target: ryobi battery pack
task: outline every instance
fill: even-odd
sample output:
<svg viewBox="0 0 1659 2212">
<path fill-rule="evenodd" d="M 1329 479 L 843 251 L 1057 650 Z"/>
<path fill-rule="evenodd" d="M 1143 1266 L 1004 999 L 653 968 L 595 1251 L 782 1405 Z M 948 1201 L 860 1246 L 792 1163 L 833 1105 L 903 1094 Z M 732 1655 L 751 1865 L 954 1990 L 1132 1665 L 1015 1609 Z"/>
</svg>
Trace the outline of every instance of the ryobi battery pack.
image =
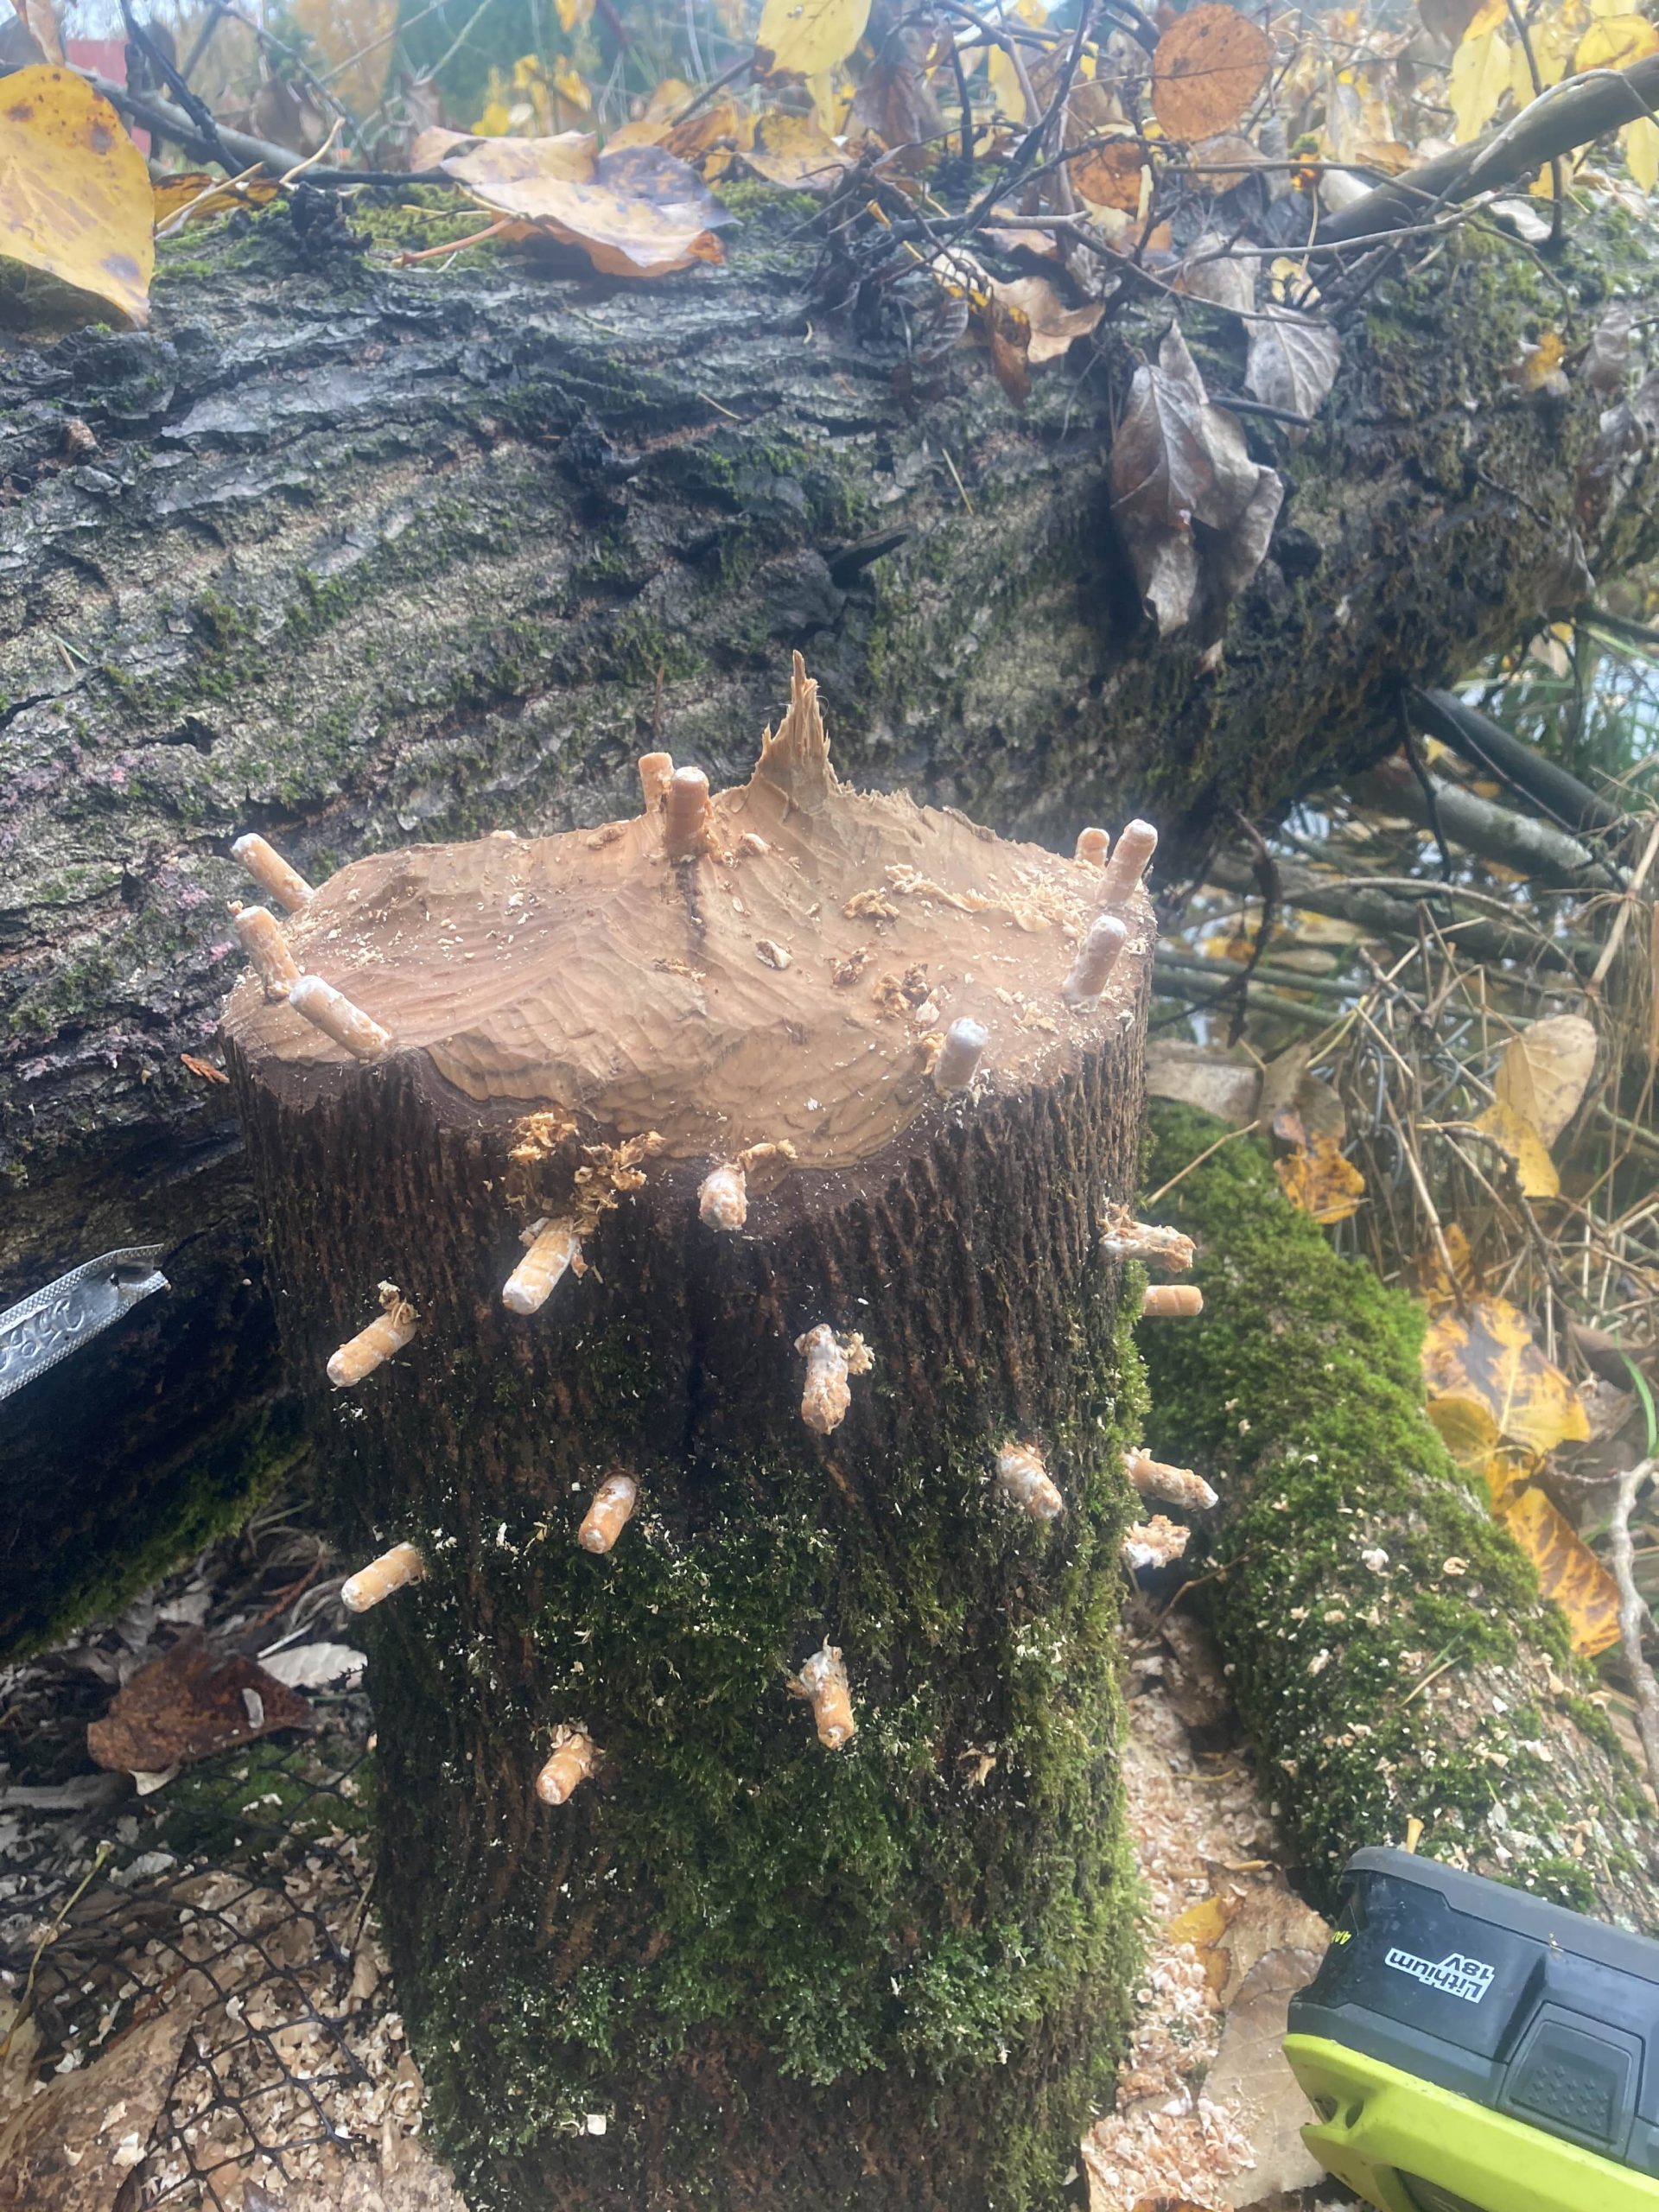
<svg viewBox="0 0 1659 2212">
<path fill-rule="evenodd" d="M 1309 2149 L 1332 2175 L 1382 2212 L 1659 2212 L 1659 1944 L 1505 1886 L 1392 1848 L 1358 1851 L 1345 1869 L 1345 1904 L 1317 1977 L 1291 2004 L 1285 2054 L 1319 2118 L 1302 2131 Z"/>
</svg>

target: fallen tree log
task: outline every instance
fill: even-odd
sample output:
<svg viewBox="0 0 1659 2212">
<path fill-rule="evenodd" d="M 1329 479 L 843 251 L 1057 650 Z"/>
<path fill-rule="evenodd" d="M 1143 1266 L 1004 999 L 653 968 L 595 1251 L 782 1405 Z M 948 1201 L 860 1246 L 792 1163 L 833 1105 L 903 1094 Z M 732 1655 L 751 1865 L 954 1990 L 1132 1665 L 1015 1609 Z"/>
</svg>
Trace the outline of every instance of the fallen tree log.
<svg viewBox="0 0 1659 2212">
<path fill-rule="evenodd" d="M 1653 524 L 1643 434 L 1595 469 L 1600 397 L 1526 395 L 1509 375 L 1534 327 L 1564 315 L 1554 280 L 1490 238 L 1459 244 L 1356 317 L 1329 418 L 1298 448 L 1257 417 L 1248 434 L 1288 483 L 1274 544 L 1219 641 L 1150 634 L 1111 518 L 1109 429 L 1131 369 L 1169 312 L 1162 298 L 1124 313 L 1017 413 L 971 351 L 954 356 L 925 408 L 900 396 L 904 327 L 855 328 L 813 308 L 804 203 L 738 191 L 750 228 L 727 266 L 638 289 L 485 256 L 448 273 L 401 273 L 308 248 L 280 207 L 164 247 L 153 329 L 0 349 L 0 1159 L 11 1193 L 0 1232 L 0 1300 L 18 1295 L 105 1246 L 188 1240 L 171 1295 L 26 1414 L 0 1408 L 0 1452 L 26 1467 L 10 1504 L 18 1568 L 0 1635 L 42 1627 L 132 1532 L 202 1505 L 206 1465 L 270 1409 L 272 1329 L 235 1128 L 222 1091 L 180 1060 L 207 1051 L 234 950 L 224 907 L 245 888 L 227 848 L 241 830 L 267 830 L 319 880 L 346 858 L 418 838 L 573 826 L 615 810 L 639 748 L 657 742 L 729 775 L 801 645 L 822 675 L 843 758 L 861 773 L 1067 849 L 1080 815 L 1155 814 L 1173 868 L 1197 859 L 1236 808 L 1259 815 L 1323 773 L 1360 767 L 1392 741 L 1386 692 L 1399 675 L 1433 682 L 1523 633 L 1592 561 L 1636 559 Z M 1193 344 L 1214 391 L 1239 390 L 1245 346 L 1235 319 L 1192 307 Z M 353 217 L 385 243 L 429 242 L 454 216 L 359 204 Z M 1586 329 L 1612 281 L 1587 228 L 1570 264 Z M 62 1499 L 73 1488 L 86 1555 L 57 1557 Z"/>
<path fill-rule="evenodd" d="M 1137 1140 L 1152 927 L 1145 896 L 1086 864 L 986 838 L 955 816 L 835 783 L 810 688 L 798 681 L 791 714 L 748 783 L 714 801 L 677 777 L 668 803 L 593 834 L 410 849 L 342 870 L 288 931 L 293 954 L 359 1003 L 353 1014 L 308 982 L 274 1005 L 250 978 L 227 1014 L 228 1049 L 277 1276 L 283 1346 L 318 1444 L 334 1528 L 368 1568 L 346 1586 L 366 1613 L 377 1724 L 382 1912 L 433 2108 L 474 2202 L 532 2212 L 698 2203 L 725 2212 L 1050 2206 L 1114 2061 L 1133 1979 L 1137 1909 L 1117 1781 L 1119 1543 L 1132 1503 L 1120 1466 L 1139 1401 L 1101 1209 L 1127 1197 Z M 1071 963 L 1090 923 L 1118 957 L 1105 976 Z"/>
<path fill-rule="evenodd" d="M 1423 1410 L 1419 1358 L 1423 1310 L 1333 1251 L 1319 1228 L 1281 1198 L 1264 1146 L 1236 1135 L 1179 1181 L 1156 1210 L 1198 1241 L 1202 1319 L 1143 1327 L 1153 1447 L 1199 1466 L 1223 1495 L 1207 1560 L 1194 1568 L 1243 1724 L 1277 1801 L 1313 1901 L 1331 1910 L 1345 1857 L 1361 1845 L 1404 1842 L 1411 1819 L 1422 1821 L 1422 1851 L 1649 1932 L 1659 1924 L 1659 1869 L 1650 1807 L 1570 1649 L 1563 1616 L 1539 1594 L 1533 1568 L 1450 1457 Z M 1209 1116 L 1154 1102 L 1151 1180 L 1162 1185 L 1229 1132 Z"/>
</svg>

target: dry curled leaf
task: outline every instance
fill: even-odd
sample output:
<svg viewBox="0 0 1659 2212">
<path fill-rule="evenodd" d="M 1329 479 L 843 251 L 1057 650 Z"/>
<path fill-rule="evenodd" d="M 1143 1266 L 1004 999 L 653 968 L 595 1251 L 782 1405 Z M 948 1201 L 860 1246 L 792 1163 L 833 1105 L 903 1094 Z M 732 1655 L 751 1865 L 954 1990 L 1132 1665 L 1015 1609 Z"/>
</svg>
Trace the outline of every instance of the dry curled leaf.
<svg viewBox="0 0 1659 2212">
<path fill-rule="evenodd" d="M 666 275 L 697 262 L 719 262 L 724 257 L 715 231 L 731 219 L 690 167 L 657 147 L 632 147 L 596 156 L 591 135 L 569 132 L 550 138 L 471 140 L 444 155 L 440 165 L 486 206 L 534 225 L 547 234 L 584 250 L 596 269 L 611 275 L 640 277 Z"/>
<path fill-rule="evenodd" d="M 270 178 L 232 180 L 213 176 L 204 171 L 175 173 L 153 181 L 154 217 L 157 228 L 188 213 L 188 220 L 194 221 L 238 207 L 263 207 L 282 194 L 278 181 Z"/>
<path fill-rule="evenodd" d="M 214 1656 L 198 1635 L 190 1635 L 130 1678 L 120 1691 L 104 1718 L 87 1727 L 87 1749 L 97 1765 L 120 1772 L 156 1772 L 198 1761 L 278 1730 L 305 1726 L 311 1715 L 305 1701 L 251 1660 L 241 1655 Z"/>
<path fill-rule="evenodd" d="M 48 64 L 63 66 L 67 60 L 52 0 L 12 0 L 17 17 L 38 48 L 41 60 Z"/>
<path fill-rule="evenodd" d="M 1308 1146 L 1300 1147 L 1275 1162 L 1275 1173 L 1290 1203 L 1325 1226 L 1349 1218 L 1357 1211 L 1365 1193 L 1364 1178 L 1342 1154 L 1334 1137 L 1315 1135 Z"/>
<path fill-rule="evenodd" d="M 1137 138 L 1126 133 L 1087 149 L 1068 165 L 1073 192 L 1092 205 L 1113 208 L 1130 216 L 1141 213 L 1147 162 Z"/>
<path fill-rule="evenodd" d="M 1097 302 L 1074 308 L 1066 308 L 1052 284 L 1045 276 L 1034 276 L 1009 282 L 990 282 L 988 290 L 999 306 L 1024 316 L 1028 334 L 1027 355 L 1033 368 L 1063 357 L 1077 338 L 1088 335 L 1097 327 L 1104 312 L 1103 303 Z"/>
<path fill-rule="evenodd" d="M 1206 0 L 1179 16 L 1159 40 L 1154 57 L 1151 92 L 1153 109 L 1161 129 L 1171 137 L 1192 142 L 1210 137 L 1233 126 L 1262 88 L 1272 63 L 1272 42 L 1257 24 L 1220 0 Z"/>
<path fill-rule="evenodd" d="M 1333 328 L 1289 308 L 1279 308 L 1249 324 L 1245 389 L 1265 404 L 1309 417 L 1314 416 L 1332 389 L 1341 359 L 1340 342 Z"/>
<path fill-rule="evenodd" d="M 66 69 L 36 65 L 8 75 L 0 109 L 0 299 L 17 302 L 28 320 L 99 320 L 111 308 L 136 326 L 147 322 L 153 261 L 154 205 L 147 167 L 111 106 L 79 76 Z"/>
</svg>

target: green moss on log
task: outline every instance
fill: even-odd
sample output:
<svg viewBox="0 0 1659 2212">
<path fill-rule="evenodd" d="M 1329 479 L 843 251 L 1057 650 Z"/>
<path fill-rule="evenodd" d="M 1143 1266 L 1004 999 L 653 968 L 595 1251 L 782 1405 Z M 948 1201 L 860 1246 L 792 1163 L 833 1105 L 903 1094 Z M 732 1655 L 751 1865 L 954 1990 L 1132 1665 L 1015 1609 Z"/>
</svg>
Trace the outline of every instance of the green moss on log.
<svg viewBox="0 0 1659 2212">
<path fill-rule="evenodd" d="M 1332 1249 L 1316 1224 L 1283 1200 L 1263 1146 L 1235 1137 L 1179 1181 L 1157 1211 L 1198 1240 L 1205 1313 L 1197 1322 L 1147 1324 L 1141 1335 L 1153 1401 L 1149 1433 L 1160 1456 L 1197 1465 L 1224 1494 L 1205 1593 L 1241 1715 L 1265 1766 L 1315 1900 L 1329 1905 L 1347 1853 L 1362 1845 L 1403 1841 L 1408 1818 L 1425 1822 L 1421 1848 L 1578 1907 L 1652 1920 L 1649 1820 L 1630 1769 L 1584 1701 L 1591 1685 L 1572 1660 L 1566 1620 L 1539 1592 L 1534 1570 L 1448 1454 L 1425 1414 L 1419 1363 L 1424 1310 Z M 1160 1103 L 1153 1107 L 1149 1181 L 1162 1185 L 1227 1131 L 1207 1116 Z"/>
</svg>

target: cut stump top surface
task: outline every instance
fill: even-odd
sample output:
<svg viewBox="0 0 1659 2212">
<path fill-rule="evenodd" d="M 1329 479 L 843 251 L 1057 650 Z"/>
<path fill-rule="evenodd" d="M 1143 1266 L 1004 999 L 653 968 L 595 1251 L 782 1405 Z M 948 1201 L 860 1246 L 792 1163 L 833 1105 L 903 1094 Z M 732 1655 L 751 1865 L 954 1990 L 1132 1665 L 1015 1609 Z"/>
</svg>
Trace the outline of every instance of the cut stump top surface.
<svg viewBox="0 0 1659 2212">
<path fill-rule="evenodd" d="M 967 1016 L 991 1033 L 981 1069 L 998 1089 L 1057 1077 L 1084 1049 L 1127 1028 L 1154 931 L 1143 893 L 1128 909 L 1129 945 L 1100 1000 L 1076 1012 L 1059 990 L 1100 894 L 1100 868 L 998 837 L 957 813 L 842 785 L 832 772 L 816 693 L 798 658 L 791 707 L 747 784 L 713 797 L 701 850 L 671 858 L 660 804 L 637 818 L 537 839 L 497 835 L 467 844 L 415 847 L 361 859 L 333 876 L 285 932 L 300 968 L 331 982 L 392 1033 L 395 1052 L 418 1052 L 461 1098 L 526 1112 L 559 1106 L 626 1136 L 657 1130 L 671 1158 L 728 1157 L 753 1144 L 789 1141 L 802 1166 L 848 1166 L 883 1151 L 931 1097 L 929 1039 Z M 320 1092 L 371 1077 L 346 1052 L 246 976 L 226 1007 L 225 1030 L 257 1075 L 283 1069 L 314 1080 Z"/>
</svg>

